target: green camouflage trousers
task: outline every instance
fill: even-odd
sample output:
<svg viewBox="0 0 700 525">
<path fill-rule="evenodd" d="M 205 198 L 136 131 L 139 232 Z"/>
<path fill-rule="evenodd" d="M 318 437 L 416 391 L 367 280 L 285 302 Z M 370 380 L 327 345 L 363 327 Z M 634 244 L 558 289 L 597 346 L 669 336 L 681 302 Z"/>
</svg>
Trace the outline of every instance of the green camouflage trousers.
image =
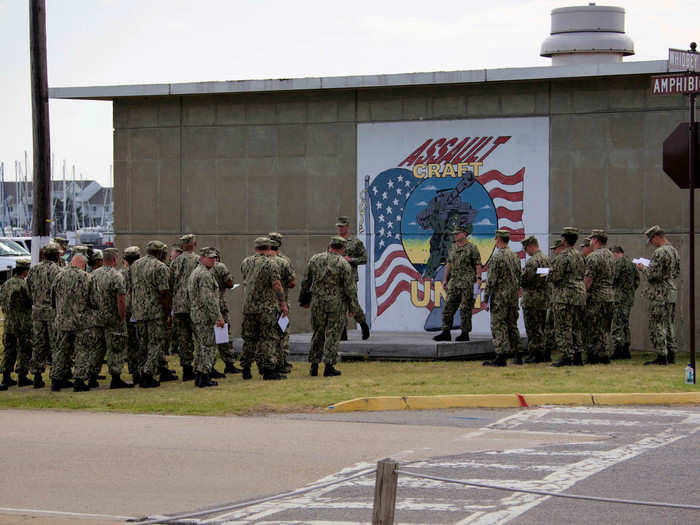
<svg viewBox="0 0 700 525">
<path fill-rule="evenodd" d="M 127 322 L 127 335 L 126 339 L 128 368 L 129 372 L 132 376 L 140 371 L 140 369 L 145 361 L 145 354 L 141 350 L 138 339 L 136 324 L 135 322 Z"/>
<path fill-rule="evenodd" d="M 511 349 L 514 353 L 518 353 L 520 349 L 520 336 L 517 324 L 519 310 L 517 305 L 501 305 L 494 303 L 490 310 L 490 318 L 494 349 L 497 355 L 505 354 Z"/>
<path fill-rule="evenodd" d="M 649 304 L 649 333 L 652 346 L 659 356 L 666 356 L 669 351 L 677 353 L 678 345 L 675 332 L 675 303 L 658 303 L 654 302 Z"/>
<path fill-rule="evenodd" d="M 583 347 L 582 334 L 582 322 L 584 314 L 584 306 L 558 303 L 554 303 L 552 309 L 554 316 L 554 325 L 557 348 L 561 351 L 563 355 L 573 358 L 575 352 L 581 352 Z"/>
<path fill-rule="evenodd" d="M 136 323 L 137 335 L 139 341 L 140 351 L 144 358 L 140 371 L 143 374 L 148 374 L 155 377 L 159 372 L 162 363 L 164 347 L 167 341 L 166 336 L 166 324 L 164 319 L 156 319 L 155 320 L 139 321 Z"/>
<path fill-rule="evenodd" d="M 460 310 L 461 322 L 461 330 L 467 332 L 471 332 L 472 328 L 472 311 L 475 301 L 473 294 L 474 288 L 473 282 L 466 288 L 452 287 L 448 288 L 447 297 L 442 316 L 442 330 L 447 331 L 451 330 L 453 326 L 454 316 L 458 308 Z"/>
<path fill-rule="evenodd" d="M 197 341 L 197 349 L 194 364 L 195 372 L 208 375 L 211 371 L 216 359 L 217 346 L 215 342 L 214 326 L 208 324 L 192 323 L 193 331 Z"/>
<path fill-rule="evenodd" d="M 225 312 L 222 314 L 224 320 L 228 327 L 229 342 L 220 344 L 217 345 L 220 357 L 225 364 L 234 364 L 235 360 L 235 353 L 233 349 L 232 338 L 232 329 L 229 312 Z"/>
<path fill-rule="evenodd" d="M 313 332 L 308 360 L 312 363 L 318 363 L 322 361 L 328 365 L 333 365 L 337 362 L 340 339 L 347 318 L 346 310 L 334 311 L 327 311 L 319 308 L 317 309 L 312 308 L 312 324 Z"/>
<path fill-rule="evenodd" d="M 103 361 L 106 356 L 109 373 L 120 375 L 123 369 L 127 354 L 127 346 L 126 342 L 127 336 L 124 332 L 124 327 L 117 325 L 116 326 L 98 327 L 94 327 L 94 331 L 97 349 L 93 354 L 93 362 L 92 360 L 93 373 L 97 374 L 101 371 Z"/>
<path fill-rule="evenodd" d="M 612 339 L 615 347 L 622 346 L 630 343 L 631 339 L 629 322 L 630 320 L 631 306 L 620 303 L 614 303 L 614 307 L 612 327 Z"/>
<path fill-rule="evenodd" d="M 366 324 L 366 316 L 362 308 L 358 306 L 358 309 L 354 312 L 354 316 L 353 318 L 355 322 L 359 324 L 360 323 L 365 322 Z M 345 319 L 346 325 L 345 323 L 345 328 L 347 327 L 350 321 L 350 319 L 346 317 Z M 289 353 L 287 349 L 287 356 L 288 354 Z M 358 304 L 359 306 L 359 301 Z"/>
<path fill-rule="evenodd" d="M 611 333 L 613 310 L 614 303 L 610 302 L 589 301 L 586 307 L 585 320 L 585 330 L 588 334 L 587 345 L 586 349 L 589 355 L 604 357 L 608 356 L 611 337 Z"/>
<path fill-rule="evenodd" d="M 58 330 L 55 350 L 53 355 L 50 376 L 51 380 L 61 380 L 70 378 L 71 372 L 71 361 L 74 360 L 74 378 L 88 381 L 91 371 L 91 366 L 90 355 L 92 347 L 94 343 L 93 331 L 90 328 L 76 331 L 70 331 Z"/>
<path fill-rule="evenodd" d="M 192 366 L 194 358 L 194 337 L 191 319 L 189 314 L 185 313 L 176 313 L 173 318 L 173 330 L 177 344 L 177 349 L 180 359 L 181 366 Z"/>
<path fill-rule="evenodd" d="M 556 349 L 556 335 L 554 327 L 554 314 L 551 308 L 546 311 L 545 332 L 545 340 L 544 344 L 545 352 L 550 354 Z"/>
<path fill-rule="evenodd" d="M 243 350 L 241 358 L 241 366 L 249 368 L 254 359 L 257 363 L 260 371 L 276 368 L 278 364 L 279 348 L 281 341 L 281 333 L 277 324 L 278 316 L 277 312 L 272 311 L 258 314 L 244 314 L 242 324 Z"/>
<path fill-rule="evenodd" d="M 52 356 L 55 347 L 56 337 L 56 332 L 53 320 L 49 321 L 43 320 L 32 320 L 32 327 L 31 372 L 36 375 L 40 375 L 44 372 L 46 364 Z"/>
<path fill-rule="evenodd" d="M 29 371 L 29 367 L 32 353 L 31 344 L 31 332 L 23 332 L 25 333 L 13 334 L 4 333 L 3 337 L 4 353 L 1 367 L 3 373 L 11 373 L 14 366 L 17 375 L 26 375 Z"/>
<path fill-rule="evenodd" d="M 537 352 L 544 352 L 545 348 L 545 330 L 547 311 L 546 309 L 526 308 L 523 311 L 525 327 L 528 339 L 528 350 L 531 355 Z"/>
</svg>

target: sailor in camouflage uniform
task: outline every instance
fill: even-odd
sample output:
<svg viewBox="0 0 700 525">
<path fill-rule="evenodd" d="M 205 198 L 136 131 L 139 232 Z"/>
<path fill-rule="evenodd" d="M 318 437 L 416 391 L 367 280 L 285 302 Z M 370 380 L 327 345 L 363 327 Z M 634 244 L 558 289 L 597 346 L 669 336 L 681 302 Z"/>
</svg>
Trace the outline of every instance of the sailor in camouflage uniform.
<svg viewBox="0 0 700 525">
<path fill-rule="evenodd" d="M 448 289 L 447 297 L 442 316 L 442 332 L 432 338 L 437 341 L 450 341 L 454 315 L 459 307 L 461 319 L 461 334 L 456 337 L 456 341 L 469 341 L 469 333 L 472 328 L 472 311 L 475 303 L 474 292 L 475 282 L 481 287 L 481 278 L 482 268 L 480 252 L 476 246 L 468 240 L 468 236 L 472 231 L 472 225 L 457 225 L 453 232 L 455 242 L 449 250 L 444 277 L 444 282 Z"/>
<path fill-rule="evenodd" d="M 489 262 L 485 295 L 485 299 L 488 305 L 486 310 L 491 312 L 491 328 L 496 356 L 494 360 L 484 362 L 484 366 L 506 366 L 506 357 L 509 347 L 514 356 L 512 364 L 522 364 L 522 358 L 520 354 L 520 335 L 517 324 L 519 314 L 518 299 L 518 293 L 520 288 L 521 266 L 520 259 L 509 247 L 510 233 L 505 230 L 496 230 L 495 241 L 498 251 L 493 254 Z"/>
<path fill-rule="evenodd" d="M 552 353 L 556 348 L 556 333 L 554 327 L 554 315 L 552 298 L 553 294 L 553 285 L 549 274 L 547 277 L 547 309 L 545 329 L 545 339 L 544 362 L 550 362 Z M 550 247 L 551 254 L 549 259 L 550 267 L 554 258 L 564 251 L 565 245 L 561 239 L 557 239 Z"/>
<path fill-rule="evenodd" d="M 20 387 L 31 385 L 32 381 L 27 378 L 32 353 L 31 346 L 32 322 L 32 299 L 25 280 L 30 268 L 31 261 L 23 259 L 18 259 L 12 273 L 12 277 L 0 286 L 0 305 L 5 316 L 3 332 L 3 338 L 4 354 L 2 362 L 3 379 L 1 384 L 8 387 L 16 384 Z M 19 381 L 12 380 L 11 375 L 14 366 Z"/>
<path fill-rule="evenodd" d="M 197 352 L 195 362 L 195 386 L 203 388 L 218 385 L 210 378 L 216 358 L 216 346 L 214 330 L 214 326 L 223 328 L 225 322 L 220 310 L 219 288 L 214 274 L 210 271 L 216 263 L 217 254 L 215 248 L 207 247 L 200 250 L 200 262 L 188 279 L 188 293 L 190 308 L 190 315 L 197 343 Z"/>
<path fill-rule="evenodd" d="M 147 246 L 147 256 L 136 260 L 130 268 L 132 287 L 132 314 L 136 322 L 137 335 L 139 340 L 140 352 L 144 354 L 144 360 L 140 370 L 140 387 L 145 388 L 159 387 L 161 383 L 154 378 L 161 368 L 161 361 L 166 339 L 166 325 L 169 321 L 171 309 L 170 280 L 167 266 L 160 261 L 165 245 L 159 241 L 150 241 Z"/>
<path fill-rule="evenodd" d="M 680 274 L 680 260 L 678 252 L 669 242 L 660 226 L 654 225 L 645 232 L 649 242 L 655 249 L 648 268 L 639 263 L 637 267 L 647 280 L 648 286 L 646 291 L 649 302 L 649 332 L 652 345 L 657 354 L 656 359 L 645 362 L 645 365 L 655 364 L 664 365 L 674 363 L 678 345 L 675 332 L 675 310 L 677 298 L 677 290 L 676 281 Z"/>
<path fill-rule="evenodd" d="M 136 329 L 136 322 L 133 317 L 132 300 L 132 291 L 133 289 L 131 271 L 131 265 L 140 258 L 140 248 L 137 246 L 131 246 L 124 249 L 123 259 L 125 266 L 119 270 L 124 280 L 126 292 L 126 309 L 125 313 L 126 325 L 126 358 L 129 372 L 132 376 L 134 384 L 140 384 L 140 368 L 145 360 L 145 355 L 141 352 Z"/>
<path fill-rule="evenodd" d="M 624 249 L 620 246 L 614 246 L 611 251 L 615 257 L 615 274 L 613 282 L 613 286 L 615 299 L 612 328 L 612 336 L 614 347 L 614 352 L 610 359 L 631 359 L 630 346 L 631 342 L 629 325 L 631 309 L 634 303 L 635 293 L 640 281 L 639 272 L 630 258 L 624 255 Z"/>
<path fill-rule="evenodd" d="M 218 286 L 219 300 L 219 307 L 224 320 L 228 326 L 229 342 L 217 345 L 221 358 L 225 365 L 224 374 L 219 373 L 214 367 L 212 370 L 212 378 L 225 377 L 225 373 L 239 373 L 242 371 L 235 366 L 235 353 L 233 349 L 232 338 L 232 328 L 229 308 L 225 298 L 225 291 L 233 288 L 235 283 L 232 275 L 227 266 L 223 263 L 220 251 L 215 249 L 217 255 L 215 264 L 211 271 L 215 277 Z"/>
<path fill-rule="evenodd" d="M 346 240 L 345 251 L 344 257 L 351 267 L 353 278 L 356 284 L 356 289 L 359 279 L 358 266 L 367 264 L 367 255 L 365 247 L 361 240 L 350 234 L 350 222 L 348 216 L 338 216 L 336 224 L 338 235 Z M 359 304 L 359 300 L 355 300 L 356 310 L 353 312 L 355 321 L 360 325 L 362 333 L 362 339 L 365 340 L 370 337 L 370 331 L 365 314 Z M 346 320 L 346 327 L 341 335 L 341 340 L 347 340 L 347 318 Z"/>
<path fill-rule="evenodd" d="M 522 304 L 525 327 L 528 339 L 528 355 L 524 362 L 529 363 L 538 363 L 544 361 L 545 329 L 548 300 L 548 287 L 547 274 L 537 274 L 538 268 L 549 268 L 549 258 L 540 250 L 537 238 L 532 235 L 522 241 L 522 245 L 529 258 L 523 269 L 521 278 L 522 294 Z"/>
<path fill-rule="evenodd" d="M 272 258 L 280 265 L 281 279 L 285 292 L 285 299 L 288 303 L 289 290 L 296 287 L 296 274 L 290 259 L 279 251 L 283 237 L 281 233 L 273 232 L 267 234 L 271 241 Z M 281 373 L 290 373 L 292 366 L 288 361 L 289 351 L 289 330 L 286 330 L 282 337 L 280 346 L 279 363 Z"/>
<path fill-rule="evenodd" d="M 199 258 L 195 252 L 197 244 L 194 235 L 188 234 L 180 237 L 181 246 L 183 253 L 174 260 L 170 269 L 173 275 L 173 328 L 177 344 L 181 364 L 183 371 L 183 381 L 188 381 L 194 379 L 193 365 L 194 355 L 194 349 L 192 325 L 189 310 L 189 303 L 187 295 L 187 283 L 189 277 L 199 263 Z"/>
<path fill-rule="evenodd" d="M 250 353 L 254 354 L 259 370 L 265 380 L 273 380 L 284 379 L 278 369 L 279 347 L 282 335 L 278 323 L 281 316 L 288 316 L 288 308 L 284 293 L 279 264 L 270 257 L 272 253 L 270 249 L 271 239 L 264 237 L 255 239 L 256 248 L 265 252 L 265 257 L 255 257 L 246 279 L 247 288 L 243 310 L 242 335 L 244 339 L 246 352 L 241 361 L 243 367 L 243 379 L 250 379 Z"/>
<path fill-rule="evenodd" d="M 91 329 L 92 318 L 89 306 L 89 274 L 85 271 L 87 259 L 81 254 L 73 255 L 69 266 L 58 274 L 53 284 L 52 298 L 56 309 L 57 340 L 51 370 L 51 390 L 56 391 L 69 386 L 71 359 L 74 358 L 74 372 L 75 382 L 72 389 L 76 392 L 87 391 L 91 388 L 87 385 L 91 372 L 90 353 L 94 342 Z"/>
<path fill-rule="evenodd" d="M 241 263 L 240 268 L 243 279 L 244 290 L 243 297 L 243 304 L 245 304 L 248 291 L 249 290 L 248 279 L 251 274 L 254 267 L 259 262 L 266 256 L 271 240 L 266 237 L 257 237 L 254 242 L 255 246 L 253 255 L 248 255 Z M 251 364 L 256 360 L 255 353 L 256 340 L 252 331 L 248 334 L 242 329 L 242 336 L 243 342 L 240 361 L 243 372 L 243 380 L 251 379 L 250 368 Z"/>
<path fill-rule="evenodd" d="M 324 378 L 342 374 L 334 367 L 337 361 L 340 337 L 346 322 L 346 316 L 353 317 L 358 309 L 356 284 L 350 264 L 344 257 L 345 239 L 340 236 L 335 236 L 330 239 L 329 249 L 310 258 L 301 287 L 300 298 L 311 296 L 310 304 L 301 304 L 306 308 L 311 308 L 313 335 L 308 359 L 311 363 L 310 373 L 312 377 L 318 375 L 318 364 L 322 359 L 324 363 Z"/>
<path fill-rule="evenodd" d="M 99 352 L 94 352 L 98 362 L 93 362 L 93 372 L 102 367 L 102 356 L 106 354 L 108 367 L 111 377 L 110 389 L 131 388 L 133 384 L 126 383 L 120 378 L 126 358 L 127 351 L 126 332 L 126 286 L 123 275 L 116 269 L 119 252 L 114 248 L 106 248 L 103 252 L 103 266 L 93 271 L 90 275 L 90 302 L 95 311 L 96 338 L 101 348 Z"/>
<path fill-rule="evenodd" d="M 57 261 L 57 265 L 62 268 L 66 266 L 65 255 L 69 248 L 69 243 L 67 239 L 60 237 L 54 237 L 53 242 L 58 246 L 59 252 L 59 256 Z"/>
<path fill-rule="evenodd" d="M 32 298 L 32 346 L 31 369 L 34 379 L 34 388 L 43 388 L 45 384 L 42 378 L 46 363 L 52 359 L 52 354 L 55 348 L 56 334 L 55 321 L 55 309 L 52 303 L 51 295 L 54 280 L 61 270 L 59 263 L 59 246 L 53 241 L 44 246 L 44 260 L 31 268 L 26 280 L 28 288 Z"/>
<path fill-rule="evenodd" d="M 582 365 L 581 349 L 583 344 L 581 329 L 586 301 L 586 291 L 584 281 L 585 265 L 583 256 L 576 250 L 575 245 L 578 238 L 578 229 L 573 227 L 564 227 L 562 235 L 564 250 L 550 261 L 550 270 L 549 279 L 553 284 L 552 297 L 557 348 L 562 352 L 562 357 L 558 362 L 551 365 L 555 367 Z"/>
<path fill-rule="evenodd" d="M 604 230 L 593 229 L 590 242 L 592 251 L 585 259 L 585 268 L 584 281 L 587 291 L 586 316 L 586 330 L 590 337 L 586 364 L 610 364 L 608 349 L 610 342 L 612 323 L 614 296 L 613 283 L 615 268 L 615 259 L 612 253 L 606 246 L 608 238 Z"/>
</svg>

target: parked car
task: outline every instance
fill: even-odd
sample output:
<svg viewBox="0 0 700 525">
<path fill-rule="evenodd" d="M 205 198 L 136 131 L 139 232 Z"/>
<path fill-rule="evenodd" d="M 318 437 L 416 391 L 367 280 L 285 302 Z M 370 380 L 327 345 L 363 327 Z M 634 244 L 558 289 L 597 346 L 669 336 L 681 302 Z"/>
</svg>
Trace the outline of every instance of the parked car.
<svg viewBox="0 0 700 525">
<path fill-rule="evenodd" d="M 6 237 L 0 237 L 0 282 L 3 282 L 9 278 L 12 270 L 16 265 L 17 259 L 31 258 L 31 253 L 21 244 L 17 242 L 12 238 Z"/>
</svg>

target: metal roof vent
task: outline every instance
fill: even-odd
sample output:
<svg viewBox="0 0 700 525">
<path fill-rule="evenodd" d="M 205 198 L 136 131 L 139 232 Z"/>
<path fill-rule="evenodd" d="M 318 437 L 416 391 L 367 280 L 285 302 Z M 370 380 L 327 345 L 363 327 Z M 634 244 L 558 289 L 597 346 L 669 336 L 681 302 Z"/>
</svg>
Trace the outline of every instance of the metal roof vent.
<svg viewBox="0 0 700 525">
<path fill-rule="evenodd" d="M 603 63 L 621 63 L 624 56 L 634 55 L 634 45 L 632 39 L 625 34 L 624 23 L 625 11 L 622 7 L 600 6 L 591 3 L 587 6 L 579 6 L 559 8 L 551 10 L 551 35 L 542 43 L 540 55 L 552 58 L 552 66 Z"/>
</svg>

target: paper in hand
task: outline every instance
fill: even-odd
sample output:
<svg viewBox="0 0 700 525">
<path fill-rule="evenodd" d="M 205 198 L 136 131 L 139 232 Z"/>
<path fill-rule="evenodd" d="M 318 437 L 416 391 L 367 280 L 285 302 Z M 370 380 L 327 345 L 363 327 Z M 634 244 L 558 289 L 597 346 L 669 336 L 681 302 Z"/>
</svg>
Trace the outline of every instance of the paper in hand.
<svg viewBox="0 0 700 525">
<path fill-rule="evenodd" d="M 241 286 L 241 284 L 234 284 L 232 288 L 230 289 L 233 290 Z"/>
<path fill-rule="evenodd" d="M 214 330 L 215 340 L 216 344 L 225 344 L 229 342 L 228 325 L 226 322 L 223 327 L 214 326 Z"/>
<path fill-rule="evenodd" d="M 550 272 L 550 268 L 546 268 L 540 267 L 541 268 L 537 268 L 536 274 L 539 275 L 548 275 Z"/>
<path fill-rule="evenodd" d="M 281 315 L 278 320 L 278 324 L 283 333 L 284 332 L 285 332 L 289 323 L 289 317 L 285 315 Z"/>
<path fill-rule="evenodd" d="M 649 267 L 650 263 L 650 260 L 646 258 L 637 258 L 633 259 L 633 261 L 634 264 L 641 264 L 646 267 Z"/>
</svg>

